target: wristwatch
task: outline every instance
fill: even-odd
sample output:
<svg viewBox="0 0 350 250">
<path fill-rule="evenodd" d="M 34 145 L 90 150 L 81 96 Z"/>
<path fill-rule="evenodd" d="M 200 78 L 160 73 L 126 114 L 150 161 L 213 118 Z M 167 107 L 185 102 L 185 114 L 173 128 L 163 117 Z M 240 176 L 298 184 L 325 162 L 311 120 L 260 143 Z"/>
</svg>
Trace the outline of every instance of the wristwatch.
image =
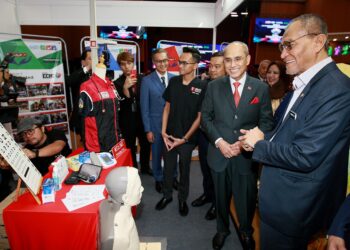
<svg viewBox="0 0 350 250">
<path fill-rule="evenodd" d="M 185 143 L 188 143 L 188 139 L 185 137 L 183 137 L 181 138 L 185 140 Z"/>
<path fill-rule="evenodd" d="M 35 158 L 38 158 L 39 156 L 39 149 L 32 149 L 32 150 L 35 154 Z"/>
</svg>

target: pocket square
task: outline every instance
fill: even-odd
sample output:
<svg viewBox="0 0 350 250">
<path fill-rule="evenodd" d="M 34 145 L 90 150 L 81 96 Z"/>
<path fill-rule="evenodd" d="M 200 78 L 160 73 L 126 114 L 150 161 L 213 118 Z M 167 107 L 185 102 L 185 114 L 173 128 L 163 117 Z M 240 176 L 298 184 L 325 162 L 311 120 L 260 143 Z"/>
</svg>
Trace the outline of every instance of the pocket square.
<svg viewBox="0 0 350 250">
<path fill-rule="evenodd" d="M 259 102 L 259 98 L 258 97 L 254 97 L 250 103 L 251 104 L 258 104 Z"/>
</svg>

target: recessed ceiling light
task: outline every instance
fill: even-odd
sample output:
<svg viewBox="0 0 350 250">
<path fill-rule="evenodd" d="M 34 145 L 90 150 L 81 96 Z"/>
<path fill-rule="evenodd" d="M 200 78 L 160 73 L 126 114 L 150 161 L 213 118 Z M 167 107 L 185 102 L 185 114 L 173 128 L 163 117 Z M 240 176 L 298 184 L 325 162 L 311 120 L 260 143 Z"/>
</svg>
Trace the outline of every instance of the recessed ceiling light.
<svg viewBox="0 0 350 250">
<path fill-rule="evenodd" d="M 345 39 L 349 39 L 349 36 L 345 36 Z"/>
<path fill-rule="evenodd" d="M 231 12 L 231 15 L 237 15 L 237 12 Z"/>
<path fill-rule="evenodd" d="M 248 12 L 246 10 L 245 12 L 241 12 L 241 15 L 248 15 Z"/>
<path fill-rule="evenodd" d="M 337 41 L 337 38 L 334 38 L 333 41 Z"/>
</svg>

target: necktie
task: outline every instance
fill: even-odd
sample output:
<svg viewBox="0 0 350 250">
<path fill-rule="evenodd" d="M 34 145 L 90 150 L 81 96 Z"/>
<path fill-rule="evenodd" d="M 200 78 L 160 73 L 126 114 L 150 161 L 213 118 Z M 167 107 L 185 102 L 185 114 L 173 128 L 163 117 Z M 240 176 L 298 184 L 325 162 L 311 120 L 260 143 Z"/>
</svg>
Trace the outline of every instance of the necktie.
<svg viewBox="0 0 350 250">
<path fill-rule="evenodd" d="M 165 87 L 166 87 L 165 78 L 163 75 L 161 78 L 162 83 L 164 86 Z"/>
<path fill-rule="evenodd" d="M 240 84 L 239 82 L 236 82 L 233 84 L 235 88 L 234 97 L 234 99 L 236 107 L 238 107 L 239 101 L 240 101 L 240 97 L 239 93 L 238 88 Z"/>
</svg>

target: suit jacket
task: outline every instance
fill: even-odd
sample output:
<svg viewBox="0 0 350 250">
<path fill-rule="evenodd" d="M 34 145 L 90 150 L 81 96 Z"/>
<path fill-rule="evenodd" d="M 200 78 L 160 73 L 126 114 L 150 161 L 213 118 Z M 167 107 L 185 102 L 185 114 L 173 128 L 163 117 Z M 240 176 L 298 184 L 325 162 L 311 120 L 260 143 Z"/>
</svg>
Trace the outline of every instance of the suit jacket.
<svg viewBox="0 0 350 250">
<path fill-rule="evenodd" d="M 141 113 L 144 126 L 145 132 L 154 132 L 161 133 L 162 115 L 165 104 L 165 100 L 163 98 L 163 94 L 165 90 L 165 86 L 163 84 L 155 71 L 150 74 L 142 79 L 140 99 Z M 175 75 L 169 73 L 168 74 L 168 81 Z"/>
<path fill-rule="evenodd" d="M 265 223 L 285 234 L 296 237 L 300 236 L 309 237 L 321 229 L 327 229 L 337 210 L 344 199 L 346 190 L 350 132 L 350 79 L 339 71 L 333 61 L 320 70 L 310 81 L 306 86 L 283 121 L 279 123 L 272 134 L 276 134 L 271 142 L 267 140 L 257 142 L 252 158 L 264 164 L 261 176 L 260 197 L 259 205 L 261 218 Z"/>
<path fill-rule="evenodd" d="M 345 201 L 337 213 L 328 232 L 328 235 L 334 235 L 343 238 L 347 243 L 347 247 L 350 247 L 349 242 L 350 244 L 350 195 L 348 195 Z"/>
<path fill-rule="evenodd" d="M 237 141 L 240 134 L 240 129 L 251 129 L 258 125 L 264 131 L 270 131 L 273 127 L 273 123 L 271 103 L 269 96 L 267 85 L 256 79 L 247 75 L 246 81 L 243 89 L 238 108 L 235 105 L 229 77 L 227 76 L 211 81 L 208 85 L 207 91 L 202 106 L 202 127 L 207 135 L 210 142 L 208 150 L 208 164 L 214 171 L 219 172 L 223 171 L 228 166 L 230 159 L 225 158 L 220 151 L 215 145 L 215 141 L 221 137 L 226 141 L 231 144 Z M 235 157 L 240 174 L 247 174 L 251 173 L 251 153 L 243 152 L 239 156 Z"/>
</svg>

